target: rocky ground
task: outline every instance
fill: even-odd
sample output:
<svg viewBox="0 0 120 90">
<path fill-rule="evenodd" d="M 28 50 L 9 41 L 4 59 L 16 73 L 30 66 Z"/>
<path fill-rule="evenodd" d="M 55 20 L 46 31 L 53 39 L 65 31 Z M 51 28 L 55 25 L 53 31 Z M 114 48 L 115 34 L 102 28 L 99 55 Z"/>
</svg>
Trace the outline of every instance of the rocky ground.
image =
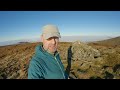
<svg viewBox="0 0 120 90">
<path fill-rule="evenodd" d="M 103 45 L 96 43 L 85 43 L 78 41 L 70 43 L 64 42 L 60 42 L 58 50 L 60 54 L 62 61 L 65 67 L 66 72 L 69 74 L 71 79 L 120 79 L 120 45 L 116 45 L 112 46 Z M 0 48 L 0 79 L 27 79 L 27 72 L 29 63 L 31 58 L 34 53 L 35 46 L 39 44 L 39 43 L 23 43 L 18 45 L 2 46 Z"/>
<path fill-rule="evenodd" d="M 72 43 L 71 48 L 71 60 L 70 58 L 68 59 L 71 65 L 70 64 L 70 69 L 69 73 L 71 77 L 73 77 L 77 79 L 120 79 L 120 47 L 114 46 L 101 46 L 94 44 L 87 44 L 79 41 L 75 41 L 77 42 Z"/>
</svg>

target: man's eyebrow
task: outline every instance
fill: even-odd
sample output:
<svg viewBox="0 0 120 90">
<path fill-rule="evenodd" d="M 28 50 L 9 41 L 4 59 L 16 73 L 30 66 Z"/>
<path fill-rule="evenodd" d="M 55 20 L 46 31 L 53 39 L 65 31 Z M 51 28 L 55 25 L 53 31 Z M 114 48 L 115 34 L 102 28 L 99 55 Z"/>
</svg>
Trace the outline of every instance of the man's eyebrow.
<svg viewBox="0 0 120 90">
<path fill-rule="evenodd" d="M 59 38 L 55 36 L 56 37 L 50 37 L 53 38 Z"/>
</svg>

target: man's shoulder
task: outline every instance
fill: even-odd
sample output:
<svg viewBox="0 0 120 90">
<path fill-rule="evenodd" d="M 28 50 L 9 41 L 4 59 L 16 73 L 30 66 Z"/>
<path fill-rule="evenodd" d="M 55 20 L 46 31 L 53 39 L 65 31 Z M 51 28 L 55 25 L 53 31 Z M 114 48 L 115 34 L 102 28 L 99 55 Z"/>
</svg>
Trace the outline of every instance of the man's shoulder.
<svg viewBox="0 0 120 90">
<path fill-rule="evenodd" d="M 40 68 L 42 65 L 42 59 L 39 59 L 34 56 L 34 58 L 33 56 L 31 60 L 30 61 L 30 66 L 34 67 L 34 68 L 39 66 Z"/>
<path fill-rule="evenodd" d="M 33 56 L 30 61 L 30 62 L 34 63 L 32 62 L 35 62 L 41 61 L 41 58 L 39 58 L 35 55 L 37 54 L 33 55 Z"/>
<path fill-rule="evenodd" d="M 36 44 L 35 51 L 41 48 L 42 44 L 38 44 L 37 46 Z"/>
</svg>

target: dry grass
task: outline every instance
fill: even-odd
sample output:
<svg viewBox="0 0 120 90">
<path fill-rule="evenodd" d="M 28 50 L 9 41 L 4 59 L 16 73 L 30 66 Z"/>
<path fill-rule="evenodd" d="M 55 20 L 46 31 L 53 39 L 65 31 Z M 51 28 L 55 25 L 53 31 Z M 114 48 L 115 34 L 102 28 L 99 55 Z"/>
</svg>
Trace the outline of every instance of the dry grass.
<svg viewBox="0 0 120 90">
<path fill-rule="evenodd" d="M 70 74 L 71 76 L 77 79 L 81 79 L 98 78 L 105 78 L 106 75 L 110 73 L 116 76 L 114 77 L 120 79 L 120 72 L 118 68 L 117 67 L 116 72 L 113 72 L 112 69 L 116 67 L 115 66 L 120 64 L 120 47 L 119 45 L 115 47 L 116 46 L 109 46 L 109 47 L 104 45 L 94 44 L 96 43 L 92 43 L 88 45 L 93 46 L 91 47 L 95 48 L 100 51 L 101 55 L 101 57 L 96 59 L 96 61 L 94 61 L 94 63 L 86 65 L 82 63 L 79 61 L 71 61 L 71 65 Z M 34 54 L 35 46 L 39 44 L 40 43 L 27 43 L 25 44 L 14 45 L 8 46 L 4 46 L 0 47 L 0 78 L 3 79 L 26 79 L 27 77 L 27 71 L 30 59 L 31 59 L 33 54 Z M 60 54 L 62 61 L 65 67 L 66 68 L 68 64 L 67 60 L 68 58 L 68 48 L 73 44 L 65 42 L 60 42 L 58 50 Z M 104 69 L 102 68 L 106 66 L 109 68 Z"/>
</svg>

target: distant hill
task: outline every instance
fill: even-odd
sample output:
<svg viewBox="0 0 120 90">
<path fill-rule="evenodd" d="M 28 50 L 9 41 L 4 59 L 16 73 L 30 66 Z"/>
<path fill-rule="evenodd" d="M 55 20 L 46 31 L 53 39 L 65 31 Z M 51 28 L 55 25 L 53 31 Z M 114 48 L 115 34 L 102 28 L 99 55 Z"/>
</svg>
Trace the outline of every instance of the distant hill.
<svg viewBox="0 0 120 90">
<path fill-rule="evenodd" d="M 31 43 L 36 42 L 40 42 L 40 38 L 34 38 L 30 39 L 26 39 L 14 40 L 8 41 L 0 42 L 0 46 L 13 45 L 18 44 Z"/>
<path fill-rule="evenodd" d="M 113 45 L 112 46 L 120 45 L 120 36 L 118 37 L 113 38 L 100 41 L 94 42 L 101 45 L 109 45 L 107 46 L 111 45 L 109 46 Z"/>
<path fill-rule="evenodd" d="M 89 36 L 62 36 L 60 39 L 60 41 L 65 42 L 74 42 L 78 40 L 82 41 L 83 42 L 90 42 L 104 40 L 109 39 L 109 37 L 107 36 L 91 36 L 87 35 Z"/>
<path fill-rule="evenodd" d="M 79 40 L 83 42 L 94 42 L 104 40 L 110 39 L 111 37 L 107 36 L 63 36 L 60 38 L 60 42 L 74 42 L 78 40 Z M 0 42 L 0 46 L 12 45 L 16 44 L 20 44 L 28 42 L 30 43 L 33 42 L 31 43 L 36 42 L 40 42 L 40 38 L 30 38 L 32 39 L 28 39 L 14 40 L 10 41 Z M 112 37 L 112 38 L 113 38 L 114 37 Z"/>
<path fill-rule="evenodd" d="M 25 44 L 30 42 L 19 42 L 19 44 Z"/>
</svg>

